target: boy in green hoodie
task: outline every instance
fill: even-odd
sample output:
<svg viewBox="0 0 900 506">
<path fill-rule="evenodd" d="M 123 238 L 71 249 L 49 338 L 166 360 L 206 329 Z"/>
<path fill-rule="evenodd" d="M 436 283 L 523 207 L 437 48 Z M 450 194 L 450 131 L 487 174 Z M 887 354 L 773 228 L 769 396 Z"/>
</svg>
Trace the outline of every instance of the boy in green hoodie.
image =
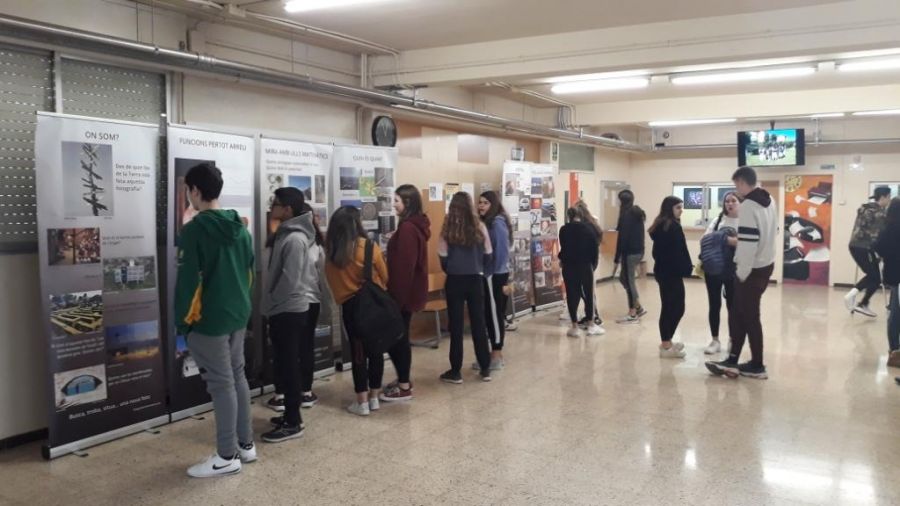
<svg viewBox="0 0 900 506">
<path fill-rule="evenodd" d="M 191 168 L 184 178 L 189 201 L 198 214 L 182 228 L 180 239 L 175 297 L 174 319 L 178 334 L 186 336 L 187 346 L 200 369 L 212 399 L 216 422 L 217 453 L 187 470 L 191 477 L 211 477 L 239 473 L 242 464 L 257 460 L 251 425 L 249 388 L 244 371 L 244 335 L 251 311 L 250 294 L 254 259 L 251 238 L 237 211 L 220 209 L 218 200 L 223 184 L 221 171 L 213 165 L 204 163 Z"/>
</svg>

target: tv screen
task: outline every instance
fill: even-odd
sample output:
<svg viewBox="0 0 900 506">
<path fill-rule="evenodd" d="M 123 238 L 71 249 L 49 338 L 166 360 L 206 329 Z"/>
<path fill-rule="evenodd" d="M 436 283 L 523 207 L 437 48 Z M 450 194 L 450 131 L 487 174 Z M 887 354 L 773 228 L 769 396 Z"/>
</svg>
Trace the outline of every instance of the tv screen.
<svg viewBox="0 0 900 506">
<path fill-rule="evenodd" d="M 703 188 L 685 188 L 683 191 L 683 195 L 684 209 L 703 209 Z"/>
<path fill-rule="evenodd" d="M 738 132 L 738 163 L 741 167 L 745 165 L 756 167 L 777 166 L 792 166 L 805 164 L 805 142 L 803 129 L 779 129 L 775 130 L 767 130 Z"/>
</svg>

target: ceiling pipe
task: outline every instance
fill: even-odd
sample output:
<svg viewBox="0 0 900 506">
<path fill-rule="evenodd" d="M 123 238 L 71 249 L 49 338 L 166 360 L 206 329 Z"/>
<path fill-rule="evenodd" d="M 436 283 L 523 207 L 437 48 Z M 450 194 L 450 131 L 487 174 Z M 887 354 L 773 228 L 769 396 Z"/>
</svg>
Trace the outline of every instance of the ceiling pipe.
<svg viewBox="0 0 900 506">
<path fill-rule="evenodd" d="M 203 72 L 334 96 L 341 97 L 368 104 L 402 108 L 427 114 L 432 113 L 461 121 L 485 124 L 501 129 L 520 132 L 533 136 L 562 141 L 571 141 L 612 149 L 637 152 L 648 151 L 648 147 L 620 140 L 610 139 L 573 130 L 549 127 L 545 125 L 488 114 L 417 99 L 398 94 L 328 81 L 191 52 L 162 48 L 158 46 L 0 14 L 0 34 L 9 38 L 31 41 L 38 44 L 121 57 L 164 66 L 178 70 Z"/>
<path fill-rule="evenodd" d="M 888 144 L 900 144 L 900 138 L 875 138 L 873 139 L 856 139 L 834 140 L 819 140 L 806 144 L 807 147 L 831 146 L 850 145 L 848 146 L 859 145 Z M 683 151 L 713 149 L 737 149 L 737 143 L 722 143 L 720 144 L 702 144 L 680 145 L 669 145 L 655 147 L 651 150 L 657 152 L 674 151 Z"/>
</svg>

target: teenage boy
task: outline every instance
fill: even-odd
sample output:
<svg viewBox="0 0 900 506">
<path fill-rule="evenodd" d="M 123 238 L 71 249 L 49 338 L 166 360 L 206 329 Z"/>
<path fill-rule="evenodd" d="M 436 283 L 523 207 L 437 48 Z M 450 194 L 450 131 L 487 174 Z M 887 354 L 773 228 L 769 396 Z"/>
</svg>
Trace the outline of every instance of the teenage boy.
<svg viewBox="0 0 900 506">
<path fill-rule="evenodd" d="M 269 261 L 263 307 L 263 312 L 268 318 L 269 333 L 274 349 L 274 369 L 278 377 L 276 383 L 284 390 L 284 416 L 272 418 L 274 429 L 262 435 L 265 442 L 277 443 L 302 436 L 304 429 L 300 412 L 302 398 L 300 361 L 306 359 L 312 360 L 314 331 L 305 337 L 304 330 L 308 329 L 311 305 L 319 303 L 320 298 L 318 286 L 316 232 L 312 212 L 304 212 L 304 195 L 300 190 L 290 187 L 276 189 L 271 209 L 271 217 L 281 222 L 275 233 Z"/>
<path fill-rule="evenodd" d="M 858 209 L 849 247 L 852 257 L 864 275 L 855 286 L 844 298 L 847 309 L 852 313 L 857 313 L 870 317 L 876 317 L 876 313 L 869 308 L 869 301 L 876 292 L 881 284 L 881 277 L 878 258 L 873 249 L 873 245 L 884 225 L 885 221 L 886 210 L 891 201 L 891 191 L 889 187 L 877 187 L 870 199 L 874 201 L 865 203 Z M 856 299 L 860 291 L 864 291 L 863 299 L 857 304 Z"/>
<path fill-rule="evenodd" d="M 216 425 L 217 453 L 187 470 L 190 476 L 200 478 L 240 473 L 242 464 L 258 460 L 251 427 L 250 394 L 244 370 L 244 337 L 251 310 L 250 297 L 254 260 L 250 236 L 237 211 L 221 209 L 218 200 L 223 184 L 221 171 L 212 164 L 204 163 L 191 168 L 186 175 L 184 182 L 190 204 L 197 213 L 192 220 L 183 227 L 180 238 L 175 298 L 174 319 L 178 333 L 185 336 L 190 354 L 196 361 L 213 402 Z"/>
<path fill-rule="evenodd" d="M 742 201 L 739 211 L 738 243 L 735 258 L 737 279 L 735 283 L 734 311 L 729 311 L 729 328 L 732 341 L 729 357 L 721 362 L 707 362 L 706 366 L 711 373 L 736 378 L 740 376 L 762 379 L 768 378 L 763 359 L 763 334 L 760 316 L 760 303 L 774 269 L 774 264 L 778 231 L 778 215 L 775 203 L 768 192 L 757 185 L 757 175 L 751 167 L 739 167 L 732 177 L 736 190 Z M 737 364 L 744 344 L 748 338 L 752 356 L 749 362 Z"/>
</svg>

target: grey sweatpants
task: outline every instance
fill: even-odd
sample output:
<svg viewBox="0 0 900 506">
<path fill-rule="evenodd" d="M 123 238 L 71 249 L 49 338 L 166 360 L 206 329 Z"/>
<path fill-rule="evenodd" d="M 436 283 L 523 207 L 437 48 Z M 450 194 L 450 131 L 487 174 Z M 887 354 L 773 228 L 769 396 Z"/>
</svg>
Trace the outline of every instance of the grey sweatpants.
<svg viewBox="0 0 900 506">
<path fill-rule="evenodd" d="M 620 275 L 620 281 L 626 291 L 629 309 L 639 309 L 640 305 L 638 291 L 636 283 L 636 273 L 639 263 L 643 259 L 643 255 L 639 254 L 633 255 L 623 255 L 620 260 L 621 264 Z"/>
<path fill-rule="evenodd" d="M 229 335 L 209 336 L 194 332 L 189 333 L 187 340 L 187 347 L 195 360 L 207 385 L 207 390 L 212 398 L 216 424 L 217 451 L 220 456 L 225 457 L 237 455 L 239 443 L 252 443 L 251 410 L 250 392 L 245 373 L 244 344 L 245 330 L 241 329 Z"/>
</svg>

